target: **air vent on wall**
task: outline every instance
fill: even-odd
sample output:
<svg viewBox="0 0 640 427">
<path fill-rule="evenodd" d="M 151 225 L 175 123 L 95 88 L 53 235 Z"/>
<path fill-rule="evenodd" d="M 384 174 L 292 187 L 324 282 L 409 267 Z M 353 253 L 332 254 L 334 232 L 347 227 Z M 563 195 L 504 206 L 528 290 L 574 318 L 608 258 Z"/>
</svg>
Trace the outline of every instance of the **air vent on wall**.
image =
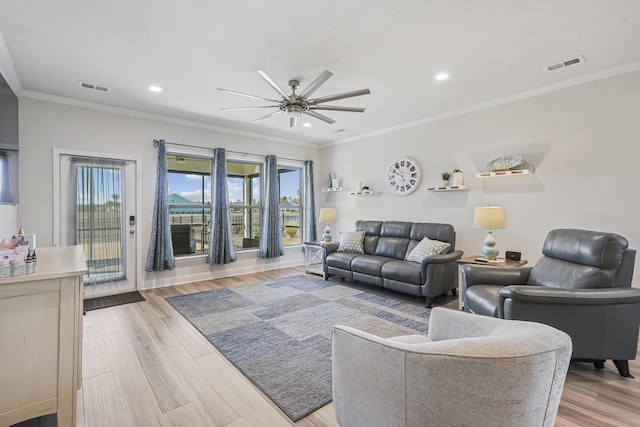
<svg viewBox="0 0 640 427">
<path fill-rule="evenodd" d="M 97 91 L 102 92 L 108 92 L 110 89 L 107 87 L 93 84 L 84 82 L 80 82 L 80 86 L 83 88 Z"/>
<path fill-rule="evenodd" d="M 571 65 L 577 64 L 585 61 L 583 56 L 578 56 L 573 58 L 562 61 L 548 65 L 546 67 L 547 71 L 552 71 L 570 66 Z"/>
</svg>

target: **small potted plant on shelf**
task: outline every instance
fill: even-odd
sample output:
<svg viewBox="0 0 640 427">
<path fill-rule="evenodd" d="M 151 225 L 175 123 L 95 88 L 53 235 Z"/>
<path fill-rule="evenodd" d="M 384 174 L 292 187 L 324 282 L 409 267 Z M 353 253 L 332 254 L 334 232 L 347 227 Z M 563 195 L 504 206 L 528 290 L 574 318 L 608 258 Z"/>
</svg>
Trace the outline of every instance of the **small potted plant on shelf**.
<svg viewBox="0 0 640 427">
<path fill-rule="evenodd" d="M 447 171 L 443 172 L 442 171 L 441 175 L 443 182 L 443 186 L 447 187 L 448 185 L 449 187 L 449 181 L 451 177 L 451 172 Z"/>
<path fill-rule="evenodd" d="M 460 186 L 464 185 L 464 175 L 462 170 L 456 168 L 451 172 L 451 176 L 450 178 L 452 182 L 451 183 L 452 186 Z"/>
</svg>

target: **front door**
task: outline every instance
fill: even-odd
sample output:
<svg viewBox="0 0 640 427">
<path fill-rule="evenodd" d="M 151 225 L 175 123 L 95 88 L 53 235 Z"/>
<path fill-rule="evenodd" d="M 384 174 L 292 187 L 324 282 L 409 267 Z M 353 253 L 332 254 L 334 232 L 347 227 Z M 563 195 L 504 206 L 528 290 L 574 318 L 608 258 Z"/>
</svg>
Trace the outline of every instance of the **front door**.
<svg viewBox="0 0 640 427">
<path fill-rule="evenodd" d="M 137 281 L 136 184 L 136 165 L 134 161 L 73 155 L 60 155 L 60 205 L 61 245 L 79 244 L 83 246 L 89 274 L 84 277 L 85 291 L 85 298 L 116 294 L 135 290 Z"/>
</svg>

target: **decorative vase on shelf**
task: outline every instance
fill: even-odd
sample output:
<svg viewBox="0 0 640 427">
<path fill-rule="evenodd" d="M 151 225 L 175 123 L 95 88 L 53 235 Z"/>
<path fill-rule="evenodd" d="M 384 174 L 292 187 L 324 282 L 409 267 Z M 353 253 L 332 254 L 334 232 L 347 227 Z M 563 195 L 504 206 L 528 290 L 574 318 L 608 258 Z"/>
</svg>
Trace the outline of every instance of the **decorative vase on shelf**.
<svg viewBox="0 0 640 427">
<path fill-rule="evenodd" d="M 327 182 L 326 185 L 327 183 L 327 188 L 332 188 L 332 178 L 330 173 L 328 176 Z"/>
<path fill-rule="evenodd" d="M 443 180 L 443 185 L 444 187 L 448 187 L 450 183 L 450 180 Z"/>
<path fill-rule="evenodd" d="M 464 185 L 464 175 L 462 171 L 456 171 L 452 173 L 451 185 L 454 186 L 460 186 Z"/>
</svg>

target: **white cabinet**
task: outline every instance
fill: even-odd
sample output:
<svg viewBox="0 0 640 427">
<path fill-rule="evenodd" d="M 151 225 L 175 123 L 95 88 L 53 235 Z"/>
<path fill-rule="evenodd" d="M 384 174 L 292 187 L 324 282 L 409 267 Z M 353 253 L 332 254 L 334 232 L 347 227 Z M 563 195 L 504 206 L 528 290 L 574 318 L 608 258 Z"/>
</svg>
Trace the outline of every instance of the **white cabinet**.
<svg viewBox="0 0 640 427">
<path fill-rule="evenodd" d="M 82 276 L 86 273 L 86 265 L 81 245 L 38 249 L 38 272 L 30 274 L 0 279 L 0 397 L 0 426 L 7 426 L 42 415 L 57 413 L 58 426 L 75 426 L 76 397 L 81 381 L 82 324 L 83 302 Z"/>
</svg>

